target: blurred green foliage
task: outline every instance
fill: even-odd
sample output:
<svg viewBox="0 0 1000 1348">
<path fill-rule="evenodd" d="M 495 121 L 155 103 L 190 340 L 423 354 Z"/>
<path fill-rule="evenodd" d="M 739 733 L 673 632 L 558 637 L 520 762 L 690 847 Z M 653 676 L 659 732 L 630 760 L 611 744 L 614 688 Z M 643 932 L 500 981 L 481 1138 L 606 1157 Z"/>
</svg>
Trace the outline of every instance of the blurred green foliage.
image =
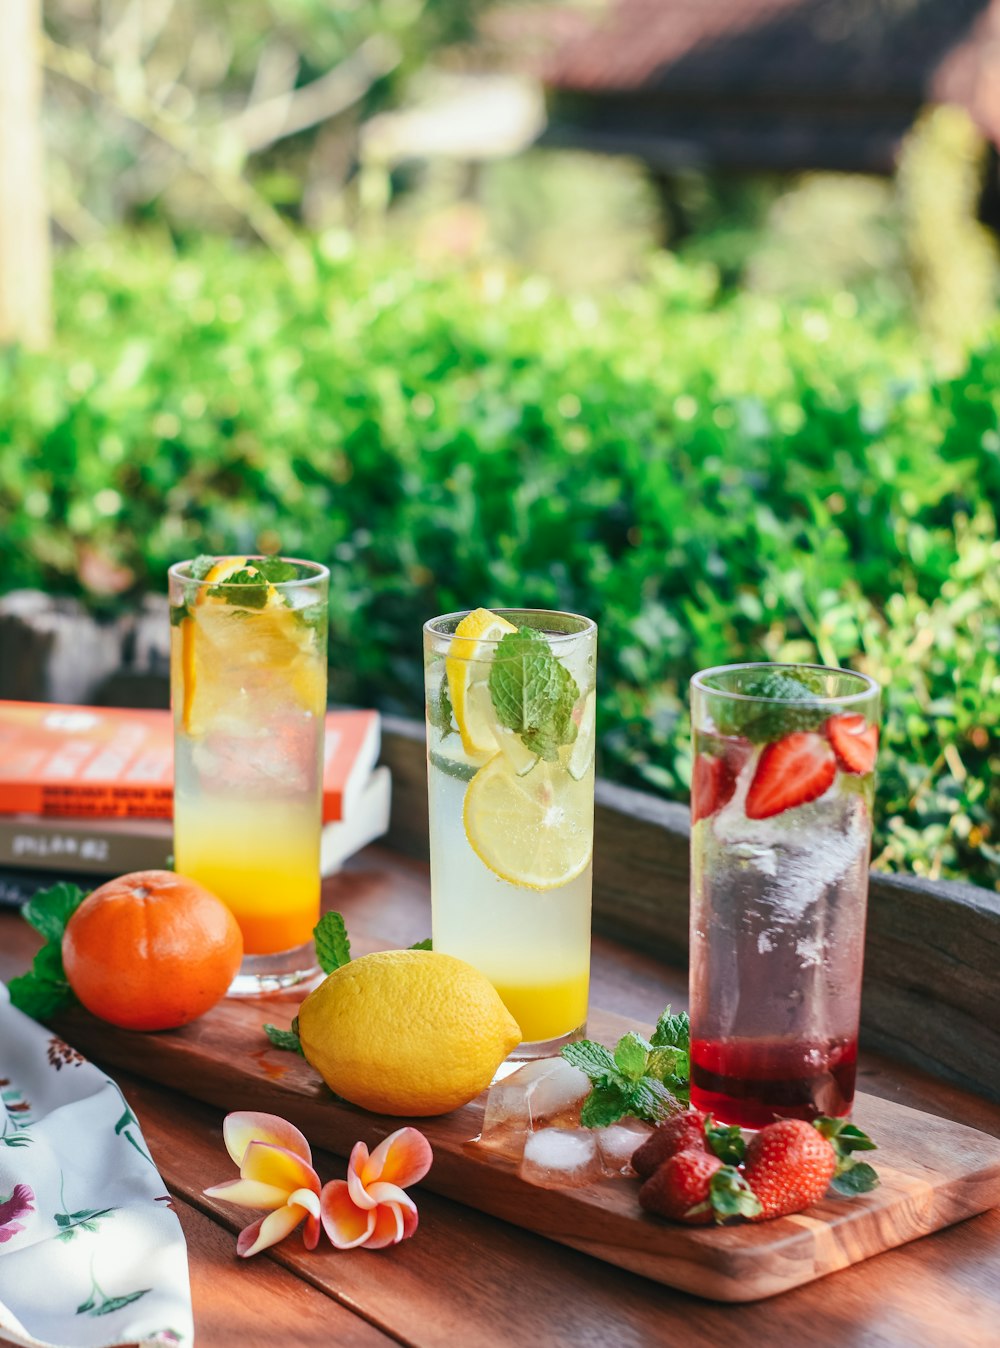
<svg viewBox="0 0 1000 1348">
<path fill-rule="evenodd" d="M 296 291 L 275 259 L 216 240 L 181 258 L 151 242 L 64 254 L 58 265 L 59 344 L 50 354 L 0 357 L 0 532 L 6 589 L 28 585 L 123 602 L 145 588 L 163 591 L 168 563 L 198 552 L 280 551 L 327 561 L 332 568 L 331 664 L 333 696 L 417 714 L 422 704 L 421 622 L 436 613 L 473 605 L 519 604 L 580 610 L 599 620 L 603 771 L 683 800 L 690 772 L 685 684 L 696 668 L 741 659 L 821 660 L 871 671 L 887 688 L 876 849 L 882 865 L 1000 886 L 1000 550 L 995 509 L 1000 496 L 1000 332 L 953 378 L 936 377 L 917 360 L 912 331 L 836 292 L 817 304 L 784 305 L 767 296 L 719 293 L 715 271 L 659 256 L 640 283 L 598 301 L 557 297 L 545 282 L 490 265 L 440 276 L 384 253 L 358 253 L 347 235 L 327 235 L 317 250 L 318 284 Z"/>
</svg>

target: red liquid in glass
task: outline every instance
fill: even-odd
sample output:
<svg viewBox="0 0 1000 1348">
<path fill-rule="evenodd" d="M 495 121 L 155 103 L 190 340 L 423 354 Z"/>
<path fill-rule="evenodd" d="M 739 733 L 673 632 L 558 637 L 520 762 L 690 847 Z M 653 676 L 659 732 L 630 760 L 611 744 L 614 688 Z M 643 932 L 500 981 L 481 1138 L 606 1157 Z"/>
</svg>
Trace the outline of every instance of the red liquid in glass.
<svg viewBox="0 0 1000 1348">
<path fill-rule="evenodd" d="M 855 1090 L 857 1038 L 811 1042 L 777 1039 L 732 1038 L 717 1040 L 693 1039 L 691 1045 L 691 1105 L 706 1112 L 712 1112 L 720 1122 L 758 1129 L 779 1118 L 813 1119 L 821 1115 L 841 1117 L 849 1113 Z"/>
</svg>

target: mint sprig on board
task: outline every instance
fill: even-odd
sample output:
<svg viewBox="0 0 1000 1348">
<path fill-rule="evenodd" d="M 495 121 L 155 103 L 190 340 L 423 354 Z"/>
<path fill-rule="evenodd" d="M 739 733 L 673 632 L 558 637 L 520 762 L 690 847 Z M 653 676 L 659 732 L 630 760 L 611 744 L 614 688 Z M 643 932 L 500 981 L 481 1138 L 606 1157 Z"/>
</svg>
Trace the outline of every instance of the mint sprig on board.
<svg viewBox="0 0 1000 1348">
<path fill-rule="evenodd" d="M 556 760 L 558 748 L 573 743 L 578 732 L 572 713 L 581 692 L 570 671 L 557 659 L 543 633 L 524 625 L 517 631 L 505 635 L 498 644 L 491 664 L 488 684 L 493 706 L 499 722 L 516 733 L 529 750 L 550 762 Z"/>
<path fill-rule="evenodd" d="M 351 961 L 350 943 L 343 917 L 338 911 L 324 913 L 312 931 L 318 963 L 325 974 L 329 974 Z M 268 1022 L 263 1025 L 263 1031 L 273 1047 L 302 1054 L 296 1017 L 287 1031 Z"/>
<path fill-rule="evenodd" d="M 77 885 L 61 882 L 33 895 L 23 907 L 22 916 L 46 941 L 36 954 L 30 971 L 9 980 L 8 987 L 11 1003 L 36 1020 L 47 1021 L 60 1012 L 79 1003 L 67 980 L 62 959 L 62 940 L 68 920 L 88 895 Z"/>
<path fill-rule="evenodd" d="M 688 1018 L 684 1012 L 673 1016 L 668 1005 L 649 1041 L 636 1032 L 629 1032 L 620 1039 L 613 1051 L 595 1041 L 583 1040 L 564 1045 L 560 1055 L 590 1078 L 592 1089 L 581 1107 L 580 1123 L 586 1128 L 605 1127 L 629 1115 L 655 1124 L 677 1112 L 687 1104 L 689 1097 L 689 1056 L 690 1034 Z"/>
</svg>

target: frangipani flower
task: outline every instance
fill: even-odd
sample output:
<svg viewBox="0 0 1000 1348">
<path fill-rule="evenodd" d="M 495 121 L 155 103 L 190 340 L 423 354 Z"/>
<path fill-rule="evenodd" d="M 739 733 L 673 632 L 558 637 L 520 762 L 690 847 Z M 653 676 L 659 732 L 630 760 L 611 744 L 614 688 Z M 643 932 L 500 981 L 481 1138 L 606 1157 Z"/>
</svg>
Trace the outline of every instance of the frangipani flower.
<svg viewBox="0 0 1000 1348">
<path fill-rule="evenodd" d="M 320 1181 L 311 1163 L 311 1152 L 308 1142 L 299 1130 L 279 1116 L 253 1111 L 238 1111 L 229 1114 L 224 1121 L 223 1136 L 230 1156 L 240 1169 L 240 1179 L 220 1184 L 205 1190 L 205 1194 L 246 1207 L 269 1210 L 268 1214 L 245 1228 L 238 1237 L 237 1254 L 248 1257 L 276 1244 L 306 1219 L 303 1240 L 307 1249 L 315 1249 L 320 1235 Z"/>
<path fill-rule="evenodd" d="M 323 1187 L 321 1199 L 321 1218 L 324 1229 L 335 1247 L 342 1250 L 360 1247 L 375 1249 L 396 1243 L 412 1235 L 418 1226 L 417 1207 L 403 1189 L 421 1180 L 429 1169 L 433 1158 L 428 1140 L 415 1128 L 405 1127 L 389 1135 L 370 1153 L 364 1142 L 356 1143 L 350 1156 L 347 1180 L 332 1180 Z"/>
</svg>

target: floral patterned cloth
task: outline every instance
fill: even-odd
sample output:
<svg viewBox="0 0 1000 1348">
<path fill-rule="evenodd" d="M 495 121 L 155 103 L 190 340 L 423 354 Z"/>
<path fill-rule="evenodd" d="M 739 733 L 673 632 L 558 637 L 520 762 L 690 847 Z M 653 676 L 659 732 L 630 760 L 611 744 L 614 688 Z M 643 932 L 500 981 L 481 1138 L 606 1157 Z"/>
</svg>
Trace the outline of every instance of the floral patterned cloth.
<svg viewBox="0 0 1000 1348">
<path fill-rule="evenodd" d="M 189 1346 L 194 1342 L 185 1238 L 135 1117 L 115 1083 L 72 1048 L 9 1004 L 6 987 L 0 982 L 0 1341 L 50 1348 L 104 1348 L 124 1344 Z"/>
</svg>

